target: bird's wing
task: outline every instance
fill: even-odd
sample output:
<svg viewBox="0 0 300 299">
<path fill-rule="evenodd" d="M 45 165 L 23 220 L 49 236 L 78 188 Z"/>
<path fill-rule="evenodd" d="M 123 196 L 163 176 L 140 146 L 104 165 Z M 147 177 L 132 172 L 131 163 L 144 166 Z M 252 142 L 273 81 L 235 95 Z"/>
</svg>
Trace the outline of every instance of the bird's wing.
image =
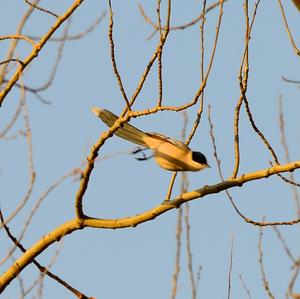
<svg viewBox="0 0 300 299">
<path fill-rule="evenodd" d="M 133 126 L 127 123 L 124 123 L 118 130 L 114 132 L 114 134 L 121 138 L 125 139 L 134 143 L 147 147 L 147 145 L 144 140 L 146 136 L 147 139 L 147 134 Z M 92 112 L 96 114 L 108 127 L 112 127 L 117 120 L 118 120 L 118 117 L 114 114 L 108 110 L 102 109 L 100 109 L 96 107 L 94 107 L 93 109 L 92 107 Z"/>
<path fill-rule="evenodd" d="M 152 133 L 146 133 L 147 136 L 150 137 L 154 138 L 158 140 L 161 140 L 161 142 L 165 142 L 170 143 L 179 148 L 185 151 L 186 152 L 190 150 L 188 146 L 182 142 L 178 140 L 173 139 L 162 134 L 154 132 L 150 132 Z"/>
</svg>

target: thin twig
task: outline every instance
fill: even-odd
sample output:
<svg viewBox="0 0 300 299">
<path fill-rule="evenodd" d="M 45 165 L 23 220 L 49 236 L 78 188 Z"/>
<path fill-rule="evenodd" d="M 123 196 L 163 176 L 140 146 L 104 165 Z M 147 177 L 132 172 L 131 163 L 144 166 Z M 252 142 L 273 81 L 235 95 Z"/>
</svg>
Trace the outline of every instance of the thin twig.
<svg viewBox="0 0 300 299">
<path fill-rule="evenodd" d="M 32 262 L 40 271 L 40 272 L 45 274 L 59 283 L 79 298 L 82 299 L 90 299 L 82 293 L 68 284 L 63 280 L 43 266 L 34 259 L 33 258 Z M 24 246 L 19 242 L 17 240 L 12 234 L 7 226 L 4 222 L 4 218 L 1 209 L 0 210 L 0 219 L 3 226 L 8 236 L 20 250 L 25 254 L 26 250 Z"/>
<path fill-rule="evenodd" d="M 17 62 L 22 65 L 23 65 L 23 61 L 19 60 L 21 59 L 12 58 L 11 59 L 5 60 L 0 62 L 0 65 L 7 64 L 11 62 Z"/>
<path fill-rule="evenodd" d="M 239 275 L 240 280 L 243 287 L 247 294 L 249 299 L 251 299 L 252 298 L 250 292 L 245 283 L 242 277 L 242 275 Z"/>
<path fill-rule="evenodd" d="M 161 106 L 162 105 L 163 91 L 162 72 L 162 59 L 163 47 L 161 47 L 157 57 L 158 69 L 158 99 L 157 106 Z M 161 4 L 161 0 L 157 0 L 157 17 L 159 26 L 160 40 L 162 43 L 163 36 L 163 32 L 161 26 L 161 9 L 160 11 Z"/>
<path fill-rule="evenodd" d="M 270 152 L 276 164 L 279 164 L 279 162 L 276 154 L 274 150 L 264 135 L 259 129 L 255 123 L 254 119 L 251 112 L 249 102 L 246 93 L 247 89 L 244 85 L 245 91 L 243 94 L 243 99 L 248 117 L 249 120 L 254 130 L 261 139 L 267 148 Z M 247 34 L 246 43 L 249 44 L 250 37 L 254 23 L 257 12 L 258 7 L 260 3 L 260 0 L 258 0 L 255 4 L 251 22 L 249 27 L 248 12 L 246 12 L 246 17 L 248 21 L 246 22 Z M 245 51 L 246 64 L 249 65 L 248 58 L 248 47 L 246 53 Z M 246 8 L 246 11 L 248 11 L 248 3 Z M 247 80 L 246 83 L 247 85 Z"/>
<path fill-rule="evenodd" d="M 197 290 L 196 289 L 196 284 L 193 269 L 193 260 L 191 246 L 190 228 L 189 215 L 189 206 L 187 203 L 185 206 L 185 214 L 184 221 L 185 219 L 186 237 L 186 248 L 188 263 L 188 268 L 190 283 L 191 285 L 192 299 L 196 299 Z"/>
<path fill-rule="evenodd" d="M 111 4 L 111 0 L 109 0 L 109 30 L 108 35 L 110 44 L 110 48 L 111 60 L 113 68 L 114 73 L 117 79 L 118 84 L 124 100 L 125 100 L 126 104 L 126 108 L 130 111 L 131 110 L 131 106 L 129 103 L 129 101 L 124 88 L 123 85 L 121 77 L 118 70 L 115 58 L 115 49 L 113 37 L 113 24 L 114 26 L 113 17 L 113 13 Z"/>
<path fill-rule="evenodd" d="M 288 256 L 294 264 L 296 262 L 296 260 L 293 256 L 288 246 L 279 229 L 275 226 L 272 227 L 276 234 L 283 247 L 285 251 L 287 256 Z"/>
<path fill-rule="evenodd" d="M 67 38 L 71 23 L 71 17 L 67 20 L 66 25 L 63 31 L 62 41 L 61 41 L 57 51 L 56 59 L 53 65 L 52 70 L 50 74 L 49 79 L 43 85 L 39 87 L 33 88 L 34 91 L 37 92 L 43 91 L 50 87 L 53 82 L 54 81 L 57 70 L 62 57 L 65 44 Z"/>
<path fill-rule="evenodd" d="M 227 299 L 230 299 L 231 293 L 231 284 L 233 263 L 233 250 L 234 244 L 234 240 L 233 236 L 231 241 L 230 258 L 229 263 L 228 280 L 228 284 Z"/>
<path fill-rule="evenodd" d="M 36 298 L 40 298 L 41 299 L 43 298 L 44 284 L 44 280 L 46 276 L 46 274 L 45 272 L 41 272 L 38 278 L 32 285 L 33 289 L 35 286 L 35 284 L 39 286 L 36 292 Z M 56 261 L 63 247 L 63 243 L 64 239 L 62 238 L 59 242 L 58 246 L 53 255 L 50 261 L 47 265 L 46 268 L 48 271 L 52 268 Z"/>
<path fill-rule="evenodd" d="M 232 205 L 237 213 L 245 222 L 253 225 L 256 226 L 264 227 L 269 226 L 277 226 L 294 225 L 298 223 L 300 223 L 300 218 L 297 218 L 293 220 L 287 221 L 268 222 L 262 221 L 264 222 L 259 221 L 255 221 L 247 217 L 239 210 L 234 202 L 232 197 L 228 191 L 229 190 L 225 190 L 226 193 Z"/>
<path fill-rule="evenodd" d="M 266 226 L 287 225 L 294 225 L 298 223 L 300 223 L 300 217 L 296 219 L 288 221 L 268 222 L 263 222 L 255 221 L 245 216 L 238 208 L 234 202 L 234 201 L 228 190 L 226 188 L 225 192 L 237 214 L 247 223 L 257 226 Z M 217 163 L 219 175 L 222 181 L 223 182 L 224 182 L 224 178 L 221 167 L 221 161 L 218 156 L 216 142 L 213 130 L 213 124 L 211 116 L 211 108 L 209 105 L 208 110 L 208 118 L 210 129 L 209 133 L 212 141 L 213 149 L 213 154 Z"/>
<path fill-rule="evenodd" d="M 239 122 L 240 110 L 243 102 L 245 102 L 247 107 L 246 108 L 248 117 L 252 126 L 255 131 L 263 140 L 269 149 L 271 148 L 271 152 L 276 162 L 277 158 L 274 152 L 264 137 L 255 124 L 250 110 L 246 95 L 247 91 L 248 84 L 249 66 L 249 56 L 248 54 L 250 37 L 257 11 L 260 0 L 258 0 L 255 4 L 254 12 L 253 13 L 251 22 L 249 25 L 248 5 L 248 1 L 245 0 L 244 5 L 244 10 L 246 27 L 245 32 L 245 45 L 241 63 L 240 67 L 239 78 L 240 92 L 240 96 L 235 108 L 234 121 L 234 140 L 235 162 L 232 177 L 236 177 L 239 169 L 240 160 L 239 141 Z"/>
<path fill-rule="evenodd" d="M 287 33 L 290 40 L 292 46 L 294 50 L 296 55 L 300 56 L 300 51 L 297 47 L 294 41 L 293 37 L 289 28 L 289 27 L 285 14 L 283 6 L 281 0 L 278 0 L 279 5 L 280 9 L 283 19 L 286 30 Z"/>
<path fill-rule="evenodd" d="M 31 6 L 35 9 L 39 10 L 53 16 L 57 18 L 59 18 L 59 15 L 56 14 L 49 10 L 43 8 L 39 6 L 34 3 L 29 2 L 28 0 L 24 0 L 27 4 Z"/>
<path fill-rule="evenodd" d="M 214 127 L 211 114 L 211 107 L 209 104 L 208 109 L 208 120 L 210 129 L 209 132 L 212 143 L 213 149 L 213 154 L 217 163 L 217 164 L 219 175 L 222 181 L 224 181 L 224 178 L 222 172 L 221 165 L 221 161 L 218 156 L 217 150 L 216 141 L 213 128 L 215 128 Z"/>
<path fill-rule="evenodd" d="M 258 252 L 259 254 L 259 262 L 261 274 L 261 278 L 263 283 L 263 286 L 269 298 L 274 299 L 275 299 L 270 289 L 266 274 L 264 269 L 263 256 L 262 243 L 263 231 L 262 227 L 260 227 L 259 232 Z M 263 221 L 264 223 L 264 218 Z"/>
<path fill-rule="evenodd" d="M 24 64 L 19 66 L 8 82 L 0 92 L 0 106 L 1 106 L 5 98 L 15 84 L 20 78 L 23 73 L 24 69 L 37 57 L 41 50 L 55 32 L 62 24 L 65 21 L 70 17 L 77 8 L 81 5 L 84 0 L 77 0 L 73 2 L 73 3 L 62 16 L 57 19 L 57 20 L 51 27 L 45 35 L 36 43 L 31 52 L 23 61 Z M 0 77 L 0 82 L 2 82 L 2 78 L 4 78 L 3 73 Z M 11 58 L 13 57 L 8 57 Z"/>
<path fill-rule="evenodd" d="M 34 41 L 30 38 L 26 36 L 18 34 L 13 34 L 15 35 L 1 35 L 0 37 L 0 41 L 13 39 L 16 40 L 22 40 L 26 41 L 32 45 L 34 48 L 36 45 L 35 41 Z M 24 62 L 23 63 L 19 63 L 23 66 Z M 11 58 L 9 59 L 7 60 L 9 60 L 13 59 Z"/>
<path fill-rule="evenodd" d="M 172 279 L 172 288 L 171 299 L 175 299 L 177 294 L 178 285 L 178 281 L 180 272 L 180 263 L 181 247 L 182 227 L 182 209 L 181 206 L 178 210 L 177 222 L 176 231 L 176 249 L 175 264 L 174 271 Z"/>
<path fill-rule="evenodd" d="M 196 288 L 198 294 L 199 281 L 200 283 L 202 269 L 202 265 L 199 265 L 198 270 L 196 274 Z"/>
<path fill-rule="evenodd" d="M 168 0 L 167 15 L 166 23 L 162 31 L 161 22 L 161 17 L 160 12 L 161 0 L 157 0 L 157 11 L 159 28 L 160 36 L 160 41 L 161 47 L 159 47 L 158 56 L 157 54 L 158 68 L 158 95 L 159 93 L 158 99 L 157 106 L 161 106 L 162 105 L 163 95 L 163 89 L 162 70 L 162 61 L 163 49 L 167 36 L 169 33 L 170 24 L 171 12 L 171 0 Z"/>
<path fill-rule="evenodd" d="M 279 98 L 279 126 L 281 138 L 281 143 L 284 149 L 286 162 L 290 162 L 290 157 L 289 150 L 286 138 L 285 129 L 285 123 L 284 118 L 283 105 L 282 103 L 283 99 L 281 95 Z M 292 189 L 296 210 L 296 214 L 300 219 L 300 200 L 297 188 L 296 187 L 296 183 L 294 184 L 290 184 Z M 295 182 L 294 176 L 291 172 L 289 175 L 289 180 L 291 182 Z M 288 180 L 283 180 L 287 182 L 288 182 Z"/>
<path fill-rule="evenodd" d="M 186 103 L 179 106 L 157 106 L 153 108 L 142 111 L 134 112 L 131 111 L 127 116 L 128 118 L 155 113 L 158 111 L 176 111 L 176 112 L 184 110 L 196 104 L 198 101 L 205 87 L 212 68 L 215 55 L 220 31 L 223 13 L 223 6 L 224 0 L 221 0 L 221 2 L 218 21 L 217 22 L 215 39 L 208 66 L 205 76 L 196 92 L 194 97 L 191 102 Z M 142 81 L 139 85 L 132 98 L 130 104 L 132 105 L 141 89 L 153 63 L 157 56 L 158 47 L 155 53 L 156 53 L 155 57 L 153 61 L 151 59 L 151 66 L 147 70 L 146 74 L 142 76 Z M 122 114 L 123 117 L 126 113 L 126 109 Z"/>
<path fill-rule="evenodd" d="M 36 90 L 36 88 L 28 86 L 24 84 L 20 85 L 18 82 L 13 86 L 16 87 L 19 89 L 23 88 L 24 90 L 29 92 L 33 94 L 41 103 L 48 105 L 52 104 L 51 103 L 50 101 L 44 99 L 39 93 L 40 92 Z M 4 84 L 10 81 L 6 79 L 3 79 Z"/>
<path fill-rule="evenodd" d="M 130 103 L 130 107 L 133 105 L 143 86 L 153 65 L 153 64 L 157 58 L 167 39 L 169 32 L 169 27 L 171 15 L 171 2 L 172 1 L 168 0 L 167 15 L 167 19 L 165 28 L 164 33 L 160 40 L 145 69 L 144 72 L 141 77 L 137 87 L 131 98 Z M 126 111 L 127 110 L 123 111 L 122 116 L 124 116 L 126 112 Z M 160 107 L 155 107 L 158 108 L 162 108 Z"/>
<path fill-rule="evenodd" d="M 189 275 L 190 284 L 191 284 L 192 299 L 196 299 L 197 294 L 196 281 L 194 276 L 193 265 L 193 261 L 191 245 L 190 221 L 189 205 L 188 203 L 185 207 L 185 212 L 184 219 L 186 234 L 186 245 L 187 263 Z M 188 189 L 188 183 L 187 174 L 188 173 L 184 172 L 182 174 L 182 178 L 181 193 L 186 192 Z M 188 116 L 186 111 L 183 111 L 183 117 L 184 119 L 182 133 L 182 140 L 184 140 L 186 135 L 186 131 L 188 122 Z"/>
<path fill-rule="evenodd" d="M 21 35 L 23 29 L 26 23 L 29 19 L 34 9 L 32 6 L 30 6 L 21 19 L 17 27 L 15 35 Z M 9 60 L 13 58 L 15 51 L 16 48 L 19 41 L 19 39 L 16 39 L 11 42 L 8 50 L 6 56 L 5 60 Z M 8 66 L 6 63 L 4 66 L 0 68 L 0 86 L 1 86 L 6 75 Z M 33 3 L 37 5 L 40 1 L 41 0 L 37 0 Z"/>
<path fill-rule="evenodd" d="M 290 281 L 288 288 L 288 296 L 292 297 L 294 299 L 298 299 L 300 298 L 300 294 L 298 292 L 298 294 L 294 292 L 294 285 L 299 275 L 300 268 L 299 265 L 294 269 L 294 272 Z"/>
<path fill-rule="evenodd" d="M 204 79 L 205 78 L 204 65 L 204 55 L 205 51 L 204 44 L 204 27 L 206 19 L 205 15 L 206 11 L 206 0 L 203 1 L 202 14 L 202 21 L 200 27 L 200 33 L 201 53 L 200 76 L 202 83 Z M 187 146 L 191 141 L 195 134 L 198 127 L 199 126 L 203 111 L 204 103 L 204 88 L 200 99 L 199 107 L 197 111 L 196 119 L 195 120 L 192 129 L 188 138 L 186 141 Z"/>
<path fill-rule="evenodd" d="M 251 124 L 254 130 L 259 136 L 267 148 L 270 152 L 276 164 L 280 164 L 274 149 L 273 148 L 268 141 L 264 135 L 257 126 L 254 121 L 252 114 L 250 110 L 249 103 L 246 95 L 245 95 L 243 100 L 244 100 L 245 105 L 248 117 Z"/>
<path fill-rule="evenodd" d="M 173 188 L 174 186 L 175 180 L 177 176 L 177 172 L 173 172 L 171 179 L 169 184 L 167 193 L 165 197 L 165 201 L 169 201 L 171 197 Z"/>
<path fill-rule="evenodd" d="M 65 174 L 56 181 L 49 186 L 37 199 L 35 204 L 33 207 L 24 224 L 21 232 L 19 236 L 17 242 L 21 242 L 33 218 L 33 217 L 38 210 L 42 203 L 48 196 L 54 190 L 68 178 L 71 176 L 74 176 L 80 174 L 81 170 L 80 169 L 81 165 L 80 166 L 73 169 Z M 10 249 L 6 257 L 4 258 L 0 261 L 0 265 L 4 264 L 7 260 L 13 254 L 16 249 L 16 245 L 14 247 Z M 0 229 L 4 228 L 2 227 L 4 226 L 0 225 Z M 7 220 L 5 220 L 6 222 L 7 224 Z"/>
<path fill-rule="evenodd" d="M 282 77 L 283 81 L 290 83 L 296 84 L 300 84 L 300 80 L 295 80 L 289 79 L 283 76 Z"/>
<path fill-rule="evenodd" d="M 34 164 L 33 158 L 32 141 L 32 134 L 30 125 L 28 108 L 26 102 L 24 89 L 20 89 L 21 93 L 20 98 L 21 96 L 23 115 L 24 117 L 25 133 L 27 144 L 28 163 L 29 173 L 29 181 L 26 193 L 25 195 L 16 208 L 8 217 L 4 222 L 8 224 L 22 209 L 28 201 L 32 193 L 36 178 L 36 174 Z"/>
<path fill-rule="evenodd" d="M 205 11 L 205 13 L 204 15 L 202 11 L 201 14 L 191 21 L 185 24 L 180 25 L 176 26 L 172 26 L 170 27 L 170 31 L 179 30 L 183 30 L 188 28 L 198 23 L 204 16 L 207 13 L 220 5 L 220 1 L 217 1 L 209 6 Z M 155 24 L 146 14 L 142 5 L 138 4 L 138 8 L 139 8 L 141 14 L 146 22 L 152 26 L 155 30 L 148 39 L 152 38 L 159 30 L 159 25 Z M 224 0 L 225 3 L 228 0 Z"/>
<path fill-rule="evenodd" d="M 53 42 L 70 41 L 74 41 L 82 38 L 86 36 L 94 30 L 100 23 L 105 17 L 107 14 L 107 13 L 105 10 L 87 29 L 83 31 L 73 35 L 68 35 L 65 39 L 64 36 L 60 37 L 53 37 L 49 39 L 49 42 Z M 28 35 L 28 37 L 32 39 L 33 40 L 38 40 L 42 37 Z"/>
<path fill-rule="evenodd" d="M 18 118 L 21 113 L 23 104 L 24 104 L 22 99 L 20 99 L 19 103 L 16 109 L 14 114 L 11 119 L 2 130 L 0 133 L 0 139 L 5 138 L 5 136 L 13 126 L 16 122 Z"/>
<path fill-rule="evenodd" d="M 250 36 L 249 20 L 248 9 L 248 1 L 246 0 L 244 2 L 245 26 L 245 45 L 241 63 L 240 68 L 239 76 L 240 96 L 235 108 L 234 117 L 234 146 L 235 162 L 233 171 L 231 177 L 234 178 L 237 176 L 239 170 L 240 160 L 239 134 L 239 125 L 240 111 L 247 89 L 249 69 L 248 49 Z"/>
<path fill-rule="evenodd" d="M 294 181 L 295 180 L 288 179 L 282 175 L 281 174 L 277 174 L 278 177 L 280 177 L 280 179 L 289 184 L 293 185 L 297 187 L 300 187 L 300 184 Z"/>
</svg>

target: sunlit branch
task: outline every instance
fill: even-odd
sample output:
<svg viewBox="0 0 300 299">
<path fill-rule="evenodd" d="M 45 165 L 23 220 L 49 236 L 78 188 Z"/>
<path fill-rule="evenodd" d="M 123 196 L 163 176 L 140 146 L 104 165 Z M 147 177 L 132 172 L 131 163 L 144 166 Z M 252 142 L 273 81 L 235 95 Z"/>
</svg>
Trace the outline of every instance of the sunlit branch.
<svg viewBox="0 0 300 299">
<path fill-rule="evenodd" d="M 272 167 L 254 172 L 245 174 L 233 179 L 232 178 L 212 185 L 207 185 L 198 189 L 188 192 L 182 194 L 169 201 L 165 201 L 153 208 L 140 214 L 125 218 L 111 219 L 92 218 L 85 216 L 82 218 L 79 217 L 69 221 L 61 225 L 46 235 L 29 249 L 16 261 L 14 265 L 7 270 L 0 278 L 0 292 L 4 290 L 7 286 L 25 267 L 31 263 L 33 259 L 46 249 L 49 246 L 63 237 L 75 231 L 88 227 L 107 229 L 119 229 L 131 227 L 135 227 L 140 224 L 154 219 L 170 210 L 177 208 L 189 201 L 204 197 L 208 195 L 217 193 L 235 187 L 240 187 L 251 181 L 267 178 L 278 173 L 286 172 L 290 172 L 300 168 L 300 160 L 283 165 L 276 165 Z"/>
<path fill-rule="evenodd" d="M 34 259 L 33 258 L 32 262 L 39 270 L 43 274 L 48 276 L 56 281 L 62 285 L 67 289 L 70 291 L 79 298 L 86 299 L 90 298 L 86 296 L 71 286 L 59 277 L 50 271 L 49 268 L 43 266 Z M 7 234 L 14 244 L 24 253 L 27 251 L 24 247 L 12 234 L 7 226 L 4 222 L 3 216 L 1 210 L 0 211 L 0 219 L 3 226 Z M 0 283 L 0 291 L 1 293 L 1 288 L 2 286 Z"/>
<path fill-rule="evenodd" d="M 61 25 L 61 24 L 69 18 L 77 8 L 81 5 L 84 0 L 76 0 L 62 16 L 57 19 L 57 20 L 49 30 L 34 46 L 32 51 L 23 61 L 24 64 L 19 66 L 9 81 L 1 91 L 0 94 L 0 106 L 1 106 L 6 96 L 22 74 L 24 70 L 30 63 L 30 62 L 36 58 L 41 50 L 54 33 Z"/>
</svg>

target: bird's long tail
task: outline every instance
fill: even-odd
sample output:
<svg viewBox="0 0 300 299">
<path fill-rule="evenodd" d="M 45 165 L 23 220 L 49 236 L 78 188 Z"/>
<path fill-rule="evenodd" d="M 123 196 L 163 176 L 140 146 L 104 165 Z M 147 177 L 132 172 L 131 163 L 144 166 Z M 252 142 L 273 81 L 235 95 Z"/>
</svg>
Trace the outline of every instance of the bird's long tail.
<svg viewBox="0 0 300 299">
<path fill-rule="evenodd" d="M 113 133 L 119 137 L 127 140 L 142 146 L 148 147 L 144 140 L 147 136 L 147 134 L 133 126 L 127 123 L 124 123 L 122 127 L 121 127 L 116 131 Z M 95 107 L 93 109 L 92 107 L 92 112 L 98 117 L 109 127 L 113 126 L 115 122 L 118 118 L 117 116 L 108 110 L 102 109 Z"/>
</svg>

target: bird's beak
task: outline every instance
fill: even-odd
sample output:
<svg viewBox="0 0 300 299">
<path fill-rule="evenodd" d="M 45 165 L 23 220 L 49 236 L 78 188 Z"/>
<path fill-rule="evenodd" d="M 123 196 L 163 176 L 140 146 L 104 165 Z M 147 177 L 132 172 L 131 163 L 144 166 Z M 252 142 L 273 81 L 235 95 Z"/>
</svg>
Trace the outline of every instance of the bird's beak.
<svg viewBox="0 0 300 299">
<path fill-rule="evenodd" d="M 209 164 L 206 164 L 204 165 L 208 168 L 212 168 L 211 167 Z"/>
</svg>

